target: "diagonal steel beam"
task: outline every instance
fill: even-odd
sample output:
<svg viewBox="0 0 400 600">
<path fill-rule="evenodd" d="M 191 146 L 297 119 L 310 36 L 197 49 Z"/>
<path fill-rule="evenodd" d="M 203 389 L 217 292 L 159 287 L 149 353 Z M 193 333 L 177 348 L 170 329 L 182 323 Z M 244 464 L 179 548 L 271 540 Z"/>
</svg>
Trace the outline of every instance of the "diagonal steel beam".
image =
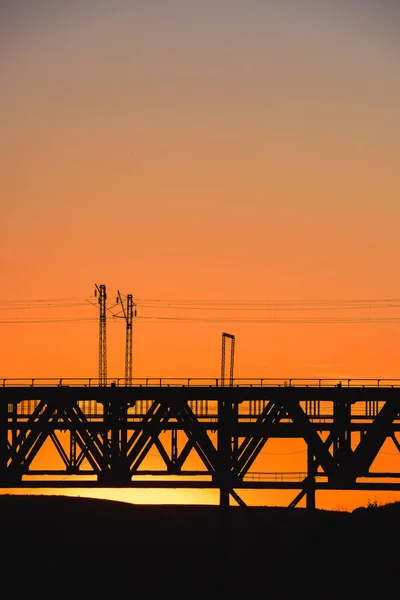
<svg viewBox="0 0 400 600">
<path fill-rule="evenodd" d="M 158 436 L 156 437 L 154 439 L 154 444 L 158 450 L 160 454 L 163 459 L 168 471 L 173 465 L 173 463 L 171 459 Z"/>
<path fill-rule="evenodd" d="M 296 507 L 299 502 L 303 499 L 307 492 L 307 484 L 309 480 L 309 476 L 303 479 L 302 483 L 304 486 L 303 488 L 290 503 L 288 506 L 290 509 Z M 333 432 L 330 432 L 327 438 L 324 443 L 328 449 L 332 445 L 335 436 Z M 314 457 L 313 462 L 313 471 L 316 471 L 320 465 L 318 459 Z"/>
<path fill-rule="evenodd" d="M 193 445 L 193 440 L 189 438 L 186 442 L 184 447 L 177 458 L 177 459 L 174 466 L 179 471 L 188 457 L 190 453 L 194 446 Z"/>
<path fill-rule="evenodd" d="M 25 448 L 25 457 L 23 463 L 24 471 L 28 470 L 33 460 L 37 455 L 50 433 L 49 427 L 44 427 L 39 433 L 34 440 L 32 435 L 31 441 L 33 440 L 29 448 Z M 58 419 L 57 414 L 52 414 L 46 424 L 53 427 L 57 423 Z"/>
<path fill-rule="evenodd" d="M 161 432 L 163 423 L 161 421 L 159 430 L 154 428 L 152 432 L 147 437 L 143 437 L 143 439 L 137 444 L 138 448 L 137 447 L 138 452 L 130 457 L 131 461 L 134 457 L 135 461 L 131 462 L 130 468 L 130 472 L 132 473 L 136 472 L 150 450 L 154 444 L 159 450 L 162 457 L 168 469 L 168 461 L 171 462 L 163 446 L 158 437 Z M 168 419 L 165 417 L 165 421 Z"/>
<path fill-rule="evenodd" d="M 208 472 L 212 475 L 216 473 L 218 457 L 217 450 L 206 432 L 194 414 L 187 402 L 186 401 L 179 404 L 179 407 L 175 409 L 176 411 L 176 416 L 188 438 L 191 440 L 193 447 L 196 451 L 203 462 Z"/>
<path fill-rule="evenodd" d="M 48 427 L 55 414 L 55 407 L 41 402 L 36 408 L 30 416 L 27 422 L 26 431 L 21 431 L 19 435 L 16 437 L 11 457 L 10 469 L 15 469 L 22 466 L 29 466 L 50 432 Z"/>
<path fill-rule="evenodd" d="M 365 475 L 369 470 L 379 451 L 387 438 L 392 436 L 393 432 L 393 423 L 399 414 L 399 404 L 395 401 L 393 402 L 387 401 L 376 416 L 358 445 L 354 450 L 352 462 L 352 470 L 355 477 L 359 477 Z"/>
<path fill-rule="evenodd" d="M 333 457 L 329 451 L 326 445 L 310 421 L 308 417 L 300 405 L 300 401 L 294 398 L 288 399 L 282 399 L 282 404 L 288 415 L 292 420 L 294 424 L 298 425 L 303 437 L 310 449 L 312 453 L 318 461 L 319 465 L 321 465 L 325 473 L 329 476 L 334 476 L 336 472 L 336 465 Z"/>
<path fill-rule="evenodd" d="M 254 435 L 246 437 L 239 446 L 236 457 L 234 455 L 234 463 L 233 474 L 239 478 L 243 478 L 250 468 L 259 454 L 269 437 L 264 435 L 265 425 L 278 422 L 286 413 L 281 406 L 270 400 L 258 417 L 254 425 Z"/>
<path fill-rule="evenodd" d="M 104 466 L 105 460 L 104 446 L 99 436 L 93 430 L 93 428 L 81 409 L 77 403 L 68 407 L 64 407 L 64 412 L 66 416 L 73 428 L 77 443 L 85 457 L 88 461 L 94 472 L 99 473 Z"/>
<path fill-rule="evenodd" d="M 239 505 L 239 506 L 243 507 L 247 507 L 247 505 L 234 489 L 229 490 L 229 492 L 230 494 Z"/>
<path fill-rule="evenodd" d="M 400 444 L 397 439 L 394 433 L 390 436 L 394 443 L 398 451 L 400 452 Z"/>
<path fill-rule="evenodd" d="M 164 416 L 165 415 L 165 411 L 159 407 L 162 405 L 158 402 L 154 401 L 150 406 L 145 414 L 142 419 L 140 423 L 137 424 L 137 428 L 127 441 L 126 447 L 126 451 L 127 455 L 131 453 L 134 446 L 147 428 L 149 426 L 156 420 L 155 415 L 161 410 L 161 415 Z"/>
<path fill-rule="evenodd" d="M 69 467 L 71 462 L 64 448 L 58 438 L 55 432 L 51 432 L 53 433 L 50 433 L 50 437 L 54 445 L 58 452 L 66 467 Z"/>
<path fill-rule="evenodd" d="M 158 403 L 156 407 L 151 411 L 151 417 L 147 418 L 139 424 L 140 428 L 132 436 L 127 445 L 131 449 L 126 453 L 127 463 L 131 473 L 136 472 L 145 457 L 163 429 L 163 423 L 167 422 L 169 418 L 169 406 Z M 134 443 L 132 441 L 133 437 Z"/>
<path fill-rule="evenodd" d="M 11 458 L 17 455 L 19 451 L 22 444 L 26 441 L 27 437 L 32 431 L 36 429 L 36 424 L 48 405 L 43 402 L 45 401 L 40 401 L 36 406 L 31 414 L 29 415 L 28 419 L 24 425 L 24 428 L 20 428 L 18 434 L 13 438 L 11 446 Z"/>
</svg>

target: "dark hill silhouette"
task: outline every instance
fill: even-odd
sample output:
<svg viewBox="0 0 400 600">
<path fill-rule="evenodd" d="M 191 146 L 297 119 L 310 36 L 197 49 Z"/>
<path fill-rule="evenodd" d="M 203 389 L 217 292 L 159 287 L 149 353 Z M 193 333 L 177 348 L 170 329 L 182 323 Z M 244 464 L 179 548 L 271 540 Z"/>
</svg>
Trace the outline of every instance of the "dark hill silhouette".
<svg viewBox="0 0 400 600">
<path fill-rule="evenodd" d="M 399 504 L 357 509 L 354 513 L 270 507 L 231 508 L 228 523 L 222 520 L 219 506 L 144 506 L 104 500 L 56 496 L 2 495 L 0 499 L 0 522 L 3 545 L 1 564 L 1 597 L 17 599 L 36 598 L 109 600 L 123 598 L 203 598 L 209 600 L 216 598 L 303 598 L 334 599 L 381 598 L 385 594 L 397 593 L 398 560 L 396 546 L 400 509 Z"/>
</svg>

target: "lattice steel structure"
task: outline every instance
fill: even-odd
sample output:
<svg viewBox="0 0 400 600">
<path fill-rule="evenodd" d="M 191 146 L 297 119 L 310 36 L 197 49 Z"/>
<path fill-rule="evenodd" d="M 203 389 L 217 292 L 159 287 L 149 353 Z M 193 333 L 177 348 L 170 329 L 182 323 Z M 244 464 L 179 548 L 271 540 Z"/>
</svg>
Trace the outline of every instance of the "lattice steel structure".
<svg viewBox="0 0 400 600">
<path fill-rule="evenodd" d="M 134 379 L 130 388 L 117 379 L 99 386 L 99 380 L 85 380 L 0 380 L 0 486 L 4 488 L 54 487 L 112 487 L 215 488 L 220 490 L 221 504 L 226 505 L 231 494 L 241 505 L 240 491 L 247 489 L 289 489 L 294 491 L 293 507 L 305 496 L 308 508 L 315 507 L 315 490 L 400 490 L 400 453 L 396 460 L 397 469 L 375 469 L 373 464 L 387 439 L 400 451 L 400 380 L 357 381 L 287 380 L 234 380 L 232 386 L 221 386 L 221 380 L 180 380 Z M 254 466 L 263 448 L 275 438 L 303 440 L 307 453 L 304 473 L 254 472 Z M 157 455 L 156 464 L 150 456 L 154 451 Z M 59 464 L 54 466 L 54 454 Z"/>
<path fill-rule="evenodd" d="M 107 323 L 106 318 L 107 315 L 106 310 L 106 302 L 107 298 L 106 287 L 103 283 L 99 286 L 95 284 L 97 295 L 98 293 L 99 313 L 99 386 L 105 386 L 107 379 L 107 350 L 106 327 Z"/>
<path fill-rule="evenodd" d="M 118 289 L 118 295 L 117 299 L 121 306 L 124 318 L 126 322 L 126 331 L 125 354 L 125 386 L 132 386 L 132 345 L 133 323 L 133 318 L 136 314 L 136 309 L 134 309 L 133 294 L 128 294 L 126 298 L 126 308 L 124 302 Z"/>
</svg>

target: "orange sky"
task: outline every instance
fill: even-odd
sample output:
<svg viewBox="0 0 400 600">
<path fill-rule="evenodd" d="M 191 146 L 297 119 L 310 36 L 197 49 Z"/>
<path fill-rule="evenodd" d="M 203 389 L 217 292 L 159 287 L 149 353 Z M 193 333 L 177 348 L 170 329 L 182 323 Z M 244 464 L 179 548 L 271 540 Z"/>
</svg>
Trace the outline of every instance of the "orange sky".
<svg viewBox="0 0 400 600">
<path fill-rule="evenodd" d="M 106 283 L 111 303 L 118 289 L 141 300 L 302 301 L 374 300 L 399 297 L 397 276 L 399 201 L 398 161 L 400 152 L 398 129 L 400 106 L 398 12 L 395 3 L 353 0 L 347 2 L 206 0 L 200 3 L 123 0 L 111 3 L 91 0 L 65 2 L 6 0 L 0 4 L 0 13 L 2 216 L 0 255 L 3 283 L 0 295 L 1 377 L 97 377 L 98 323 L 89 322 L 29 324 L 4 322 L 16 315 L 24 318 L 66 315 L 62 310 L 16 310 L 15 300 L 91 297 L 95 284 Z M 224 311 L 226 321 L 214 324 L 136 320 L 134 330 L 134 377 L 219 377 L 221 331 L 233 332 L 237 338 L 235 374 L 239 377 L 400 377 L 397 354 L 399 323 L 232 323 Z M 124 325 L 120 320 L 108 325 L 108 374 L 124 376 Z M 77 308 L 75 314 L 97 317 L 96 307 Z M 161 314 L 142 307 L 137 316 Z M 352 500 L 336 499 L 333 503 L 351 505 Z M 396 308 L 384 314 L 397 319 Z"/>
</svg>

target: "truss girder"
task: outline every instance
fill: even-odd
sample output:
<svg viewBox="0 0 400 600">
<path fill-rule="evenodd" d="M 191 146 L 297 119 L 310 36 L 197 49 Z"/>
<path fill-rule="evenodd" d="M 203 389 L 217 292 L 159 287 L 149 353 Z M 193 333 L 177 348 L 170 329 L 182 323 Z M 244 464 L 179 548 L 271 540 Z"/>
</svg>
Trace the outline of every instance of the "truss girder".
<svg viewBox="0 0 400 600">
<path fill-rule="evenodd" d="M 217 387 L 170 389 L 160 387 L 139 389 L 132 386 L 128 389 L 103 387 L 81 390 L 63 388 L 39 391 L 29 387 L 27 397 L 24 391 L 14 388 L 10 392 L 0 387 L 0 403 L 4 402 L 0 422 L 0 486 L 10 481 L 14 487 L 27 482 L 24 476 L 41 473 L 62 475 L 59 469 L 33 470 L 32 465 L 48 438 L 55 448 L 67 475 L 73 473 L 83 478 L 89 474 L 97 476 L 92 486 L 101 485 L 104 480 L 107 486 L 138 483 L 140 474 L 179 476 L 190 472 L 182 470 L 185 464 L 195 452 L 205 468 L 191 473 L 210 477 L 203 487 L 221 487 L 241 504 L 233 488 L 273 489 L 274 485 L 247 477 L 261 451 L 271 438 L 304 439 L 309 455 L 304 479 L 283 482 L 281 488 L 300 490 L 290 506 L 297 504 L 312 489 L 357 489 L 369 484 L 356 479 L 368 477 L 398 478 L 400 488 L 400 473 L 370 473 L 371 466 L 386 440 L 391 438 L 400 453 L 396 432 L 400 431 L 400 389 L 311 389 L 291 387 L 273 388 L 257 388 Z M 151 449 L 155 448 L 163 464 L 161 469 L 151 468 L 151 462 L 143 464 Z M 308 398 L 330 405 L 324 412 L 316 414 L 307 408 Z M 128 407 L 145 398 L 148 407 L 144 414 L 128 411 Z M 83 400 L 89 399 L 104 406 L 104 411 L 86 412 Z M 202 402 L 201 410 L 190 403 L 194 400 Z M 362 407 L 374 401 L 373 411 Z M 90 468 L 80 471 L 84 460 Z M 351 409 L 358 402 L 358 412 Z M 80 486 L 76 478 L 71 485 Z M 263 402 L 251 404 L 254 398 Z M 394 482 L 381 485 L 385 489 Z M 26 398 L 33 401 L 22 405 Z M 118 483 L 117 473 L 123 474 Z"/>
<path fill-rule="evenodd" d="M 167 406 L 154 402 L 150 407 L 138 430 L 134 432 L 127 444 L 129 450 L 127 456 L 128 465 L 131 473 L 136 473 L 153 445 L 157 448 L 166 466 L 168 472 L 179 473 L 184 463 L 192 450 L 195 450 L 205 466 L 206 470 L 211 474 L 215 473 L 216 465 L 217 451 L 210 438 L 187 403 L 181 402 L 174 402 L 172 406 Z M 170 456 L 159 438 L 161 432 L 170 420 L 175 420 L 180 430 L 185 433 L 188 439 L 180 453 L 175 457 Z"/>
</svg>

